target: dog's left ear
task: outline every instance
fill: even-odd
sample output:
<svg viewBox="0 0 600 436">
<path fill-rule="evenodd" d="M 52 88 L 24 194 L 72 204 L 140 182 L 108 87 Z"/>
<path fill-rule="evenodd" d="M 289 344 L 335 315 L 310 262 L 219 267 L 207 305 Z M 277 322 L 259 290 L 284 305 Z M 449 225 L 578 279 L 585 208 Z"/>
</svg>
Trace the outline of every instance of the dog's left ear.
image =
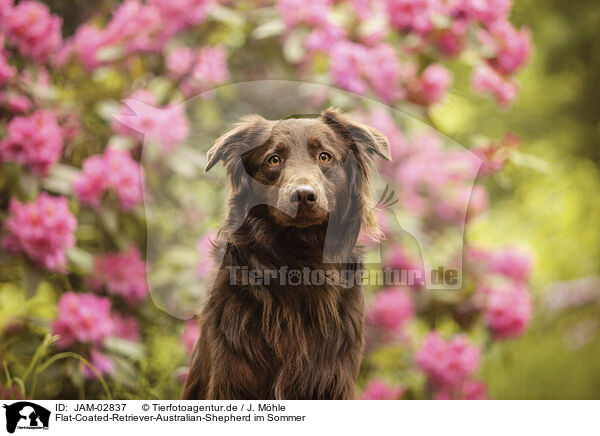
<svg viewBox="0 0 600 436">
<path fill-rule="evenodd" d="M 350 144 L 355 144 L 361 155 L 367 156 L 371 161 L 375 155 L 386 160 L 391 161 L 390 147 L 388 139 L 380 132 L 362 123 L 352 119 L 341 113 L 337 109 L 329 108 L 322 112 L 321 117 L 322 121 L 332 128 Z"/>
<path fill-rule="evenodd" d="M 207 153 L 207 164 L 204 171 L 209 171 L 218 161 L 222 160 L 227 170 L 230 171 L 232 165 L 235 165 L 235 157 L 240 158 L 243 153 L 262 144 L 268 139 L 272 123 L 257 114 L 242 117 L 239 123 L 232 129 L 216 140 L 214 144 Z"/>
</svg>

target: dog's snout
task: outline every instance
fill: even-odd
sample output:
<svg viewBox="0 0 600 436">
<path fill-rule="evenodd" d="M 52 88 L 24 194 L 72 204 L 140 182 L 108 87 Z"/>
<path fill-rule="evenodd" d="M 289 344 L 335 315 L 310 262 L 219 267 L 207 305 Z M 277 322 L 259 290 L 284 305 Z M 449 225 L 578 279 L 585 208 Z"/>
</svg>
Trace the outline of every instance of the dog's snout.
<svg viewBox="0 0 600 436">
<path fill-rule="evenodd" d="M 291 204 L 302 204 L 311 205 L 317 202 L 317 195 L 315 189 L 310 186 L 299 186 L 292 191 L 290 198 Z"/>
</svg>

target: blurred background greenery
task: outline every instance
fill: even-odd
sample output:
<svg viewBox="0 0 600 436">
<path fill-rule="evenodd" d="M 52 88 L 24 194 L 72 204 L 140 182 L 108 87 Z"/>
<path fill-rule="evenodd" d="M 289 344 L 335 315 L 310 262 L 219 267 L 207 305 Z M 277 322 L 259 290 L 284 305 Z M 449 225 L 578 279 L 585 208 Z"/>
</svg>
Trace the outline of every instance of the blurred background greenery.
<svg viewBox="0 0 600 436">
<path fill-rule="evenodd" d="M 530 164 L 530 169 L 508 167 L 501 177 L 487 183 L 493 205 L 488 216 L 472 224 L 467 238 L 475 241 L 497 243 L 508 240 L 533 247 L 536 260 L 532 288 L 538 303 L 534 322 L 523 338 L 496 345 L 484 363 L 482 374 L 489 384 L 491 397 L 509 399 L 600 398 L 600 335 L 594 333 L 600 314 L 599 302 L 555 314 L 544 305 L 544 295 L 551 283 L 571 280 L 584 276 L 597 275 L 600 271 L 600 53 L 600 9 L 596 0 L 580 1 L 574 4 L 556 0 L 515 0 L 512 17 L 516 24 L 526 24 L 531 28 L 535 50 L 528 66 L 519 76 L 521 91 L 519 100 L 509 113 L 499 112 L 491 102 L 474 97 L 469 90 L 468 75 L 455 70 L 455 92 L 433 114 L 437 127 L 459 142 L 474 132 L 496 138 L 508 129 L 523 138 L 522 159 Z M 578 333 L 588 335 L 576 349 L 570 348 L 565 335 Z M 590 325 L 591 334 L 580 326 Z"/>
</svg>

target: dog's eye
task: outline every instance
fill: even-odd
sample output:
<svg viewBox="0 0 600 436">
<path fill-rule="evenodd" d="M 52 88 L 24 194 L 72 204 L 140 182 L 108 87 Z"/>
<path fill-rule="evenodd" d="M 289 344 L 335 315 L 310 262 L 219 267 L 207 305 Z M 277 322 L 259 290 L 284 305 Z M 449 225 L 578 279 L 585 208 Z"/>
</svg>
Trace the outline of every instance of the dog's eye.
<svg viewBox="0 0 600 436">
<path fill-rule="evenodd" d="M 272 166 L 276 166 L 280 164 L 281 162 L 281 157 L 275 154 L 270 156 L 267 159 L 267 163 Z"/>
<path fill-rule="evenodd" d="M 329 162 L 332 158 L 331 154 L 330 154 L 326 152 L 321 152 L 319 156 L 319 161 L 322 162 Z"/>
</svg>

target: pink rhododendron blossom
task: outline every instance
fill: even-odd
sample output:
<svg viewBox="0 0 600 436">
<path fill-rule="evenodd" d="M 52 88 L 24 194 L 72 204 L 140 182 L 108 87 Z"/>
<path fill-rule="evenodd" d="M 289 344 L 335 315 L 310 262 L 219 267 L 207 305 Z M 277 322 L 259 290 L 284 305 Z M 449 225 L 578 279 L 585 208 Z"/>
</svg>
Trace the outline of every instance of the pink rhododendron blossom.
<svg viewBox="0 0 600 436">
<path fill-rule="evenodd" d="M 100 284 L 104 285 L 108 293 L 121 296 L 132 305 L 145 299 L 148 294 L 148 289 L 146 279 L 146 265 L 140 254 L 139 250 L 133 246 L 128 250 L 121 253 L 101 255 L 96 257 L 94 261 L 94 277 L 91 282 L 96 286 Z"/>
<path fill-rule="evenodd" d="M 128 211 L 141 202 L 143 197 L 142 187 L 143 183 L 143 173 L 140 165 L 132 159 L 130 155 L 125 151 L 107 148 L 102 156 L 92 156 L 84 161 L 82 173 L 77 176 L 74 182 L 74 191 L 79 200 L 83 204 L 95 207 L 99 206 L 101 197 L 107 189 L 112 189 L 117 195 L 121 208 Z"/>
<path fill-rule="evenodd" d="M 130 210 L 135 206 L 142 202 L 143 194 L 142 190 L 143 182 L 143 178 L 141 166 L 133 160 L 128 152 L 116 149 L 108 148 L 104 154 L 104 161 L 108 175 L 108 185 L 116 192 L 121 208 L 125 210 Z"/>
<path fill-rule="evenodd" d="M 197 341 L 200 335 L 200 331 L 197 319 L 190 319 L 185 323 L 181 339 L 184 345 L 185 350 L 188 356 L 191 356 L 194 350 Z"/>
<path fill-rule="evenodd" d="M 113 335 L 126 340 L 133 341 L 139 341 L 140 337 L 140 330 L 139 325 L 135 317 L 133 316 L 120 315 L 115 313 L 112 318 L 113 320 L 114 328 Z"/>
<path fill-rule="evenodd" d="M 503 74 L 511 74 L 521 67 L 529 57 L 531 50 L 531 32 L 525 28 L 518 31 L 507 21 L 499 21 L 491 25 L 489 34 L 482 30 L 480 34 L 480 39 L 494 51 L 495 55 L 489 62 L 496 69 Z"/>
<path fill-rule="evenodd" d="M 425 105 L 430 105 L 438 102 L 442 99 L 452 83 L 453 78 L 451 73 L 446 68 L 439 64 L 432 64 L 427 67 L 415 83 L 411 87 L 411 96 L 417 103 Z"/>
<path fill-rule="evenodd" d="M 74 185 L 74 191 L 80 202 L 83 204 L 95 207 L 100 206 L 100 200 L 108 185 L 108 180 L 103 156 L 93 156 L 86 159 L 83 163 L 82 173 L 75 178 Z"/>
<path fill-rule="evenodd" d="M 437 42 L 438 49 L 444 56 L 457 56 L 465 48 L 466 42 L 466 37 L 468 24 L 466 20 L 455 20 L 449 28 L 442 31 L 439 36 Z"/>
<path fill-rule="evenodd" d="M 84 24 L 77 28 L 76 32 L 72 40 L 72 49 L 74 53 L 76 53 L 80 60 L 88 70 L 92 70 L 99 66 L 102 63 L 98 56 L 98 52 L 105 45 L 105 39 L 103 31 L 88 24 Z"/>
<path fill-rule="evenodd" d="M 385 0 L 385 2 L 391 25 L 396 28 L 406 31 L 414 31 L 420 34 L 427 34 L 433 27 L 433 22 L 435 15 L 442 12 L 442 4 L 440 0 Z"/>
<path fill-rule="evenodd" d="M 196 60 L 196 55 L 193 49 L 189 47 L 179 47 L 167 55 L 166 60 L 166 66 L 170 76 L 176 79 L 181 77 L 190 71 Z"/>
<path fill-rule="evenodd" d="M 496 172 L 502 169 L 505 165 L 514 151 L 521 146 L 521 140 L 515 135 L 510 133 L 506 133 L 499 142 L 490 142 L 482 146 L 477 147 L 471 150 L 483 160 L 480 172 L 484 175 L 488 175 Z"/>
<path fill-rule="evenodd" d="M 33 203 L 22 203 L 12 197 L 10 204 L 10 214 L 5 222 L 4 229 L 3 248 L 13 252 L 22 252 L 35 262 L 50 270 L 59 271 L 66 265 L 66 250 L 75 245 L 75 238 L 74 234 L 77 224 L 75 217 L 69 210 L 66 197 L 54 197 L 42 192 Z"/>
<path fill-rule="evenodd" d="M 202 238 L 198 241 L 197 246 L 198 260 L 196 268 L 196 274 L 202 278 L 206 278 L 210 275 L 214 268 L 214 261 L 212 255 L 213 243 L 216 238 L 216 232 L 211 230 L 205 233 Z"/>
<path fill-rule="evenodd" d="M 4 161 L 12 161 L 27 166 L 37 175 L 45 176 L 49 170 L 60 158 L 63 147 L 63 133 L 55 117 L 52 113 L 45 110 L 39 110 L 28 116 L 19 116 L 12 119 L 8 125 L 8 130 L 6 138 L 0 142 L 0 159 Z"/>
<path fill-rule="evenodd" d="M 521 336 L 527 328 L 532 314 L 532 304 L 531 297 L 525 286 L 521 284 L 512 283 L 502 286 L 498 285 L 490 286 L 483 286 L 477 289 L 475 298 L 479 307 L 483 309 L 485 322 L 496 339 L 504 339 Z"/>
<path fill-rule="evenodd" d="M 309 2 L 302 0 L 277 0 L 277 9 L 282 17 L 287 28 L 291 28 L 301 23 L 311 26 L 317 26 L 326 24 L 329 11 L 333 2 L 332 0 L 317 0 Z"/>
<path fill-rule="evenodd" d="M 405 96 L 405 89 L 400 85 L 404 74 L 394 49 L 391 45 L 381 43 L 371 47 L 347 41 L 343 41 L 334 45 L 330 52 L 331 77 L 335 85 L 358 94 L 365 94 L 369 88 L 379 97 L 389 103 Z"/>
<path fill-rule="evenodd" d="M 95 349 L 91 349 L 89 362 L 99 374 L 101 376 L 112 373 L 115 369 L 115 364 L 109 357 Z M 85 378 L 91 379 L 97 377 L 97 376 L 94 372 L 89 366 L 84 364 L 82 367 L 82 373 Z"/>
<path fill-rule="evenodd" d="M 163 41 L 157 37 L 159 33 L 163 28 L 164 22 L 159 9 L 151 5 L 146 5 L 138 0 L 126 0 L 118 6 L 108 24 L 103 32 L 103 47 L 112 46 L 120 46 L 124 52 L 124 54 L 128 54 L 147 51 L 156 51 L 161 49 Z"/>
<path fill-rule="evenodd" d="M 361 95 L 367 91 L 367 83 L 363 78 L 361 72 L 362 66 L 365 62 L 366 52 L 363 46 L 348 41 L 344 41 L 334 45 L 330 53 L 331 75 L 334 84 L 344 89 Z"/>
<path fill-rule="evenodd" d="M 149 5 L 156 7 L 160 15 L 164 28 L 163 32 L 169 37 L 189 27 L 198 25 L 204 21 L 210 8 L 213 4 L 213 0 L 148 0 Z"/>
<path fill-rule="evenodd" d="M 474 69 L 472 77 L 472 85 L 475 90 L 482 94 L 490 94 L 495 98 L 499 105 L 506 107 L 512 103 L 516 97 L 518 92 L 518 87 L 515 81 L 502 76 L 488 66 L 482 65 Z"/>
<path fill-rule="evenodd" d="M 31 58 L 39 62 L 45 62 L 52 54 L 58 50 L 62 42 L 61 28 L 62 22 L 61 18 L 50 13 L 50 9 L 45 5 L 38 1 L 24 0 L 19 2 L 14 6 L 3 12 L 2 17 L 2 29 L 10 43 L 17 47 L 22 54 Z"/>
<path fill-rule="evenodd" d="M 473 380 L 469 380 L 463 384 L 460 390 L 460 399 L 469 400 L 483 400 L 487 399 L 487 387 L 485 383 L 481 381 Z"/>
<path fill-rule="evenodd" d="M 192 69 L 182 82 L 180 87 L 182 91 L 186 96 L 190 96 L 210 90 L 216 86 L 226 82 L 229 78 L 229 72 L 227 66 L 227 54 L 225 49 L 221 47 L 204 47 L 197 51 Z"/>
<path fill-rule="evenodd" d="M 124 100 L 124 105 L 114 119 L 112 128 L 119 133 L 129 135 L 152 142 L 156 142 L 163 152 L 169 152 L 181 144 L 189 135 L 189 124 L 185 112 L 185 107 L 181 104 L 172 106 L 156 107 L 154 97 L 149 92 L 139 91 L 133 94 L 131 98 Z"/>
<path fill-rule="evenodd" d="M 370 48 L 365 55 L 365 64 L 363 65 L 364 75 L 370 83 L 374 93 L 384 101 L 389 103 L 405 96 L 406 94 L 405 90 L 401 87 L 399 82 L 402 74 L 400 64 L 394 49 L 392 45 L 382 43 Z"/>
<path fill-rule="evenodd" d="M 402 387 L 397 387 L 391 386 L 382 381 L 377 379 L 374 379 L 369 381 L 360 397 L 361 400 L 398 400 L 402 395 L 405 389 Z"/>
<path fill-rule="evenodd" d="M 317 51 L 326 53 L 336 44 L 344 39 L 346 35 L 346 32 L 343 27 L 337 25 L 332 23 L 327 23 L 327 24 L 314 29 L 306 38 L 304 42 L 305 48 L 310 52 Z"/>
<path fill-rule="evenodd" d="M 511 249 L 507 249 L 499 252 L 493 253 L 490 259 L 489 268 L 490 272 L 500 274 L 510 278 L 517 282 L 522 282 L 527 279 L 532 269 L 532 260 L 530 255 L 520 250 Z"/>
<path fill-rule="evenodd" d="M 14 114 L 21 114 L 29 111 L 32 107 L 32 102 L 28 97 L 24 95 L 14 94 L 10 94 L 7 98 L 7 105 L 9 110 Z M 63 135 L 64 137 L 64 130 Z"/>
<path fill-rule="evenodd" d="M 459 18 L 464 18 L 470 20 L 476 20 L 486 25 L 490 25 L 497 21 L 507 19 L 512 5 L 510 0 L 448 0 L 448 11 L 451 16 Z"/>
<path fill-rule="evenodd" d="M 105 297 L 100 297 L 93 294 L 85 294 L 70 292 L 66 292 L 60 296 L 58 304 L 58 314 L 57 319 L 53 322 L 52 327 L 53 334 L 59 335 L 60 337 L 57 343 L 61 348 L 67 347 L 76 342 L 87 344 L 102 345 L 104 339 L 112 334 L 114 330 L 114 325 L 111 316 L 111 305 L 109 299 Z"/>
<path fill-rule="evenodd" d="M 373 302 L 368 312 L 367 318 L 372 325 L 385 329 L 391 332 L 399 332 L 407 322 L 414 314 L 414 309 L 411 297 L 406 291 L 394 288 L 388 288 L 377 293 Z"/>
<path fill-rule="evenodd" d="M 1 44 L 0 46 L 0 86 L 1 86 L 11 79 L 16 76 L 17 71 L 16 68 L 9 64 L 7 59 L 5 55 L 1 49 Z"/>
<path fill-rule="evenodd" d="M 449 341 L 445 341 L 435 332 L 431 332 L 426 338 L 421 348 L 415 356 L 416 362 L 419 368 L 426 373 L 430 382 L 433 386 L 450 389 L 458 388 L 463 382 L 475 372 L 479 365 L 480 350 L 475 346 L 470 344 L 464 336 L 458 336 Z"/>
</svg>

